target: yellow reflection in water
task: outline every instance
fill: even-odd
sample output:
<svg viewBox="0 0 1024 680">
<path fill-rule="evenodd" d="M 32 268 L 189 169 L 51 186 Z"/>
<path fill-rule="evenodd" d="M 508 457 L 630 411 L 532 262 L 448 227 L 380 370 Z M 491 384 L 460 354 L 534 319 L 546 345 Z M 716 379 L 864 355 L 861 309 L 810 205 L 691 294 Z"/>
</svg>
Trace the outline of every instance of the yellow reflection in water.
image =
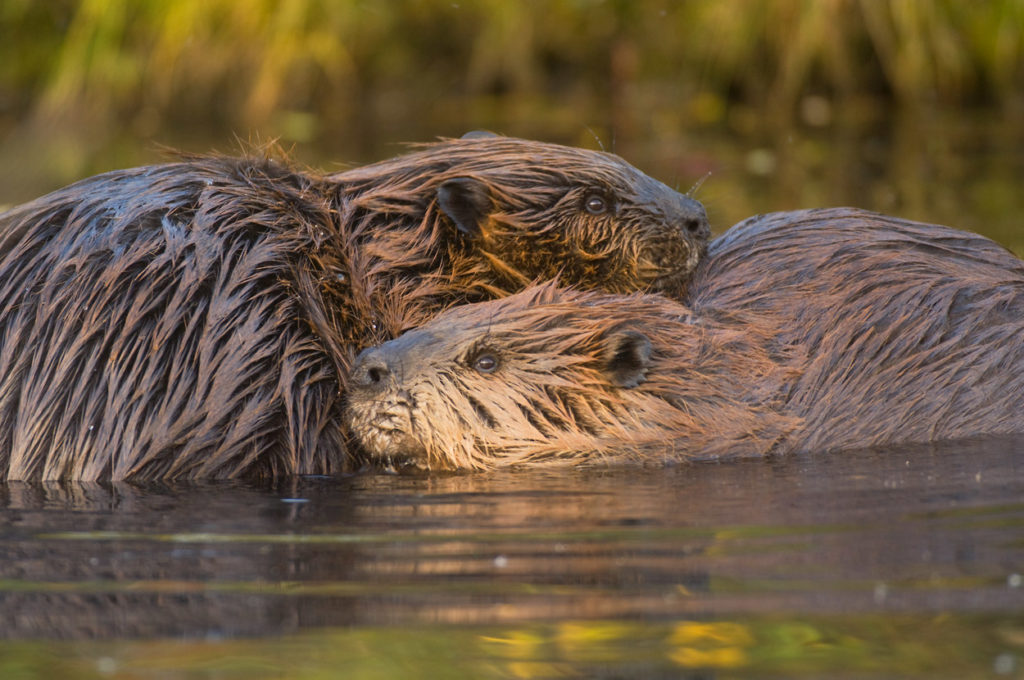
<svg viewBox="0 0 1024 680">
<path fill-rule="evenodd" d="M 745 649 L 754 645 L 754 636 L 746 625 L 730 622 L 702 622 L 684 621 L 674 627 L 668 641 L 669 647 L 668 656 L 676 664 L 690 668 L 735 668 L 749 664 Z"/>
</svg>

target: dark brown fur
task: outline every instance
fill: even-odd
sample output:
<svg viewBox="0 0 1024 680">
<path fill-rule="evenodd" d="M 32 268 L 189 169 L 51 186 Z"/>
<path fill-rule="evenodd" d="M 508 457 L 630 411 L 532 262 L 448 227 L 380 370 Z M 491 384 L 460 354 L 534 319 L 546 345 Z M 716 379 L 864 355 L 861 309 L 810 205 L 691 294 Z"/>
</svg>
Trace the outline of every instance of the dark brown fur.
<svg viewBox="0 0 1024 680">
<path fill-rule="evenodd" d="M 446 141 L 385 162 L 325 177 L 261 159 L 205 158 L 115 172 L 88 179 L 0 215 L 0 467 L 7 479 L 123 479 L 253 477 L 340 471 L 347 460 L 340 410 L 348 367 L 356 351 L 423 322 L 448 305 L 506 295 L 534 278 L 555 275 L 614 291 L 642 288 L 680 292 L 704 249 L 708 228 L 700 205 L 645 176 L 615 156 L 504 137 Z M 584 203 L 598 194 L 609 210 L 594 216 Z"/>
<path fill-rule="evenodd" d="M 991 241 L 965 232 L 846 209 L 775 214 L 743 222 L 714 242 L 691 287 L 690 308 L 658 296 L 616 296 L 540 287 L 506 299 L 447 311 L 425 326 L 361 355 L 353 370 L 349 415 L 353 430 L 372 456 L 434 469 L 485 469 L 504 465 L 625 459 L 658 460 L 836 449 L 1024 431 L 1024 263 Z"/>
</svg>

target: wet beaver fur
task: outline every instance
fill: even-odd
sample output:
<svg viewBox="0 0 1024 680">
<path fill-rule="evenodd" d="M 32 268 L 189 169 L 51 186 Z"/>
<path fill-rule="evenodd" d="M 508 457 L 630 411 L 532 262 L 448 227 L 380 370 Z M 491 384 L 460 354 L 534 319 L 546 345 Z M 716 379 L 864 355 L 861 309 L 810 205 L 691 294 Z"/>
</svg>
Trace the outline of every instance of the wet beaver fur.
<svg viewBox="0 0 1024 680">
<path fill-rule="evenodd" d="M 577 284 L 615 292 L 644 288 L 679 294 L 704 251 L 709 232 L 703 208 L 612 155 L 525 140 L 476 136 L 429 145 L 394 159 L 326 177 L 264 159 L 205 157 L 108 173 L 78 182 L 0 215 L 0 468 L 7 479 L 154 479 L 259 477 L 338 472 L 347 464 L 341 405 L 349 365 L 357 351 L 423 322 L 446 306 L 506 295 L 538 277 L 560 276 Z"/>
<path fill-rule="evenodd" d="M 1024 262 L 988 239 L 966 232 L 848 209 L 777 213 L 747 220 L 714 241 L 693 282 L 687 306 L 658 295 L 610 295 L 540 286 L 502 300 L 448 310 L 423 327 L 361 354 L 353 368 L 348 419 L 367 451 L 380 459 L 434 469 L 486 469 L 504 465 L 607 460 L 666 460 L 838 449 L 1024 431 Z"/>
</svg>

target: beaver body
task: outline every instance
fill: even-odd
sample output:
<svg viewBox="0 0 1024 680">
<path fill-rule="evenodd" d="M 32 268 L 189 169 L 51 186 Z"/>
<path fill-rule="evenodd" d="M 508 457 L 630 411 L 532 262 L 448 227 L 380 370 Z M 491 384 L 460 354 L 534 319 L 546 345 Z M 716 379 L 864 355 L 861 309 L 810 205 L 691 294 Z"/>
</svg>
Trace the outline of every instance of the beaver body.
<svg viewBox="0 0 1024 680">
<path fill-rule="evenodd" d="M 778 213 L 745 221 L 715 241 L 691 284 L 687 306 L 661 296 L 621 296 L 539 287 L 503 300 L 449 310 L 425 326 L 361 354 L 354 368 L 348 419 L 366 449 L 380 459 L 435 469 L 485 469 L 504 465 L 632 459 L 659 460 L 838 449 L 1024 431 L 1024 262 L 986 238 L 949 228 L 916 223 L 850 209 Z"/>
<path fill-rule="evenodd" d="M 746 220 L 715 240 L 686 300 L 696 310 L 711 308 L 758 314 L 780 327 L 776 340 L 807 352 L 802 377 L 791 386 L 787 411 L 806 419 L 796 449 L 815 450 L 965 437 L 982 433 L 1024 432 L 1024 261 L 998 244 L 976 233 L 850 209 L 830 209 L 778 213 Z"/>
<path fill-rule="evenodd" d="M 340 407 L 350 362 L 357 351 L 421 323 L 448 305 L 506 295 L 534 278 L 562 275 L 577 283 L 615 291 L 643 288 L 681 292 L 704 250 L 709 232 L 702 207 L 610 155 L 516 139 L 476 138 L 443 142 L 388 161 L 325 177 L 261 159 L 204 158 L 110 173 L 85 180 L 0 214 L 0 467 L 8 479 L 145 479 L 255 477 L 337 472 L 347 463 Z"/>
</svg>

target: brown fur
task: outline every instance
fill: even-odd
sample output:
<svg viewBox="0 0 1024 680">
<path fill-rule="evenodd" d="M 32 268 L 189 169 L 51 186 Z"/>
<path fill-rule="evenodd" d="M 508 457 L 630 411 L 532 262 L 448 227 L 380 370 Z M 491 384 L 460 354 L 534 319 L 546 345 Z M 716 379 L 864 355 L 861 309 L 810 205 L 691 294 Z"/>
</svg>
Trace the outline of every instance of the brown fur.
<svg viewBox="0 0 1024 680">
<path fill-rule="evenodd" d="M 740 224 L 715 241 L 691 286 L 690 308 L 657 296 L 616 296 L 540 287 L 504 300 L 449 310 L 424 327 L 362 354 L 354 368 L 349 420 L 366 449 L 375 457 L 436 469 L 484 469 L 503 465 L 626 459 L 657 460 L 848 448 L 1024 431 L 1024 263 L 997 245 L 975 234 L 848 209 L 773 214 Z M 480 356 L 493 358 L 497 367 L 481 372 Z"/>
<path fill-rule="evenodd" d="M 806 419 L 800 435 L 789 447 L 804 450 L 823 450 L 968 437 L 978 434 L 1024 432 L 1024 262 L 1001 246 L 980 235 L 948 227 L 911 221 L 849 208 L 776 213 L 747 220 L 714 241 L 705 264 L 696 276 L 687 302 L 696 309 L 715 308 L 765 316 L 781 326 L 779 342 L 804 348 L 808 355 L 800 380 L 792 385 L 787 411 Z"/>
<path fill-rule="evenodd" d="M 446 141 L 391 160 L 327 177 L 258 159 L 203 158 L 115 172 L 87 179 L 0 215 L 0 467 L 7 479 L 134 479 L 260 476 L 337 472 L 347 461 L 340 405 L 350 360 L 360 348 L 387 339 L 450 305 L 506 295 L 533 278 L 561 274 L 570 280 L 615 291 L 643 288 L 680 292 L 703 251 L 708 232 L 703 211 L 697 203 L 648 178 L 615 156 L 529 141 L 491 137 Z M 609 210 L 596 216 L 585 209 L 590 195 L 599 195 Z"/>
</svg>

